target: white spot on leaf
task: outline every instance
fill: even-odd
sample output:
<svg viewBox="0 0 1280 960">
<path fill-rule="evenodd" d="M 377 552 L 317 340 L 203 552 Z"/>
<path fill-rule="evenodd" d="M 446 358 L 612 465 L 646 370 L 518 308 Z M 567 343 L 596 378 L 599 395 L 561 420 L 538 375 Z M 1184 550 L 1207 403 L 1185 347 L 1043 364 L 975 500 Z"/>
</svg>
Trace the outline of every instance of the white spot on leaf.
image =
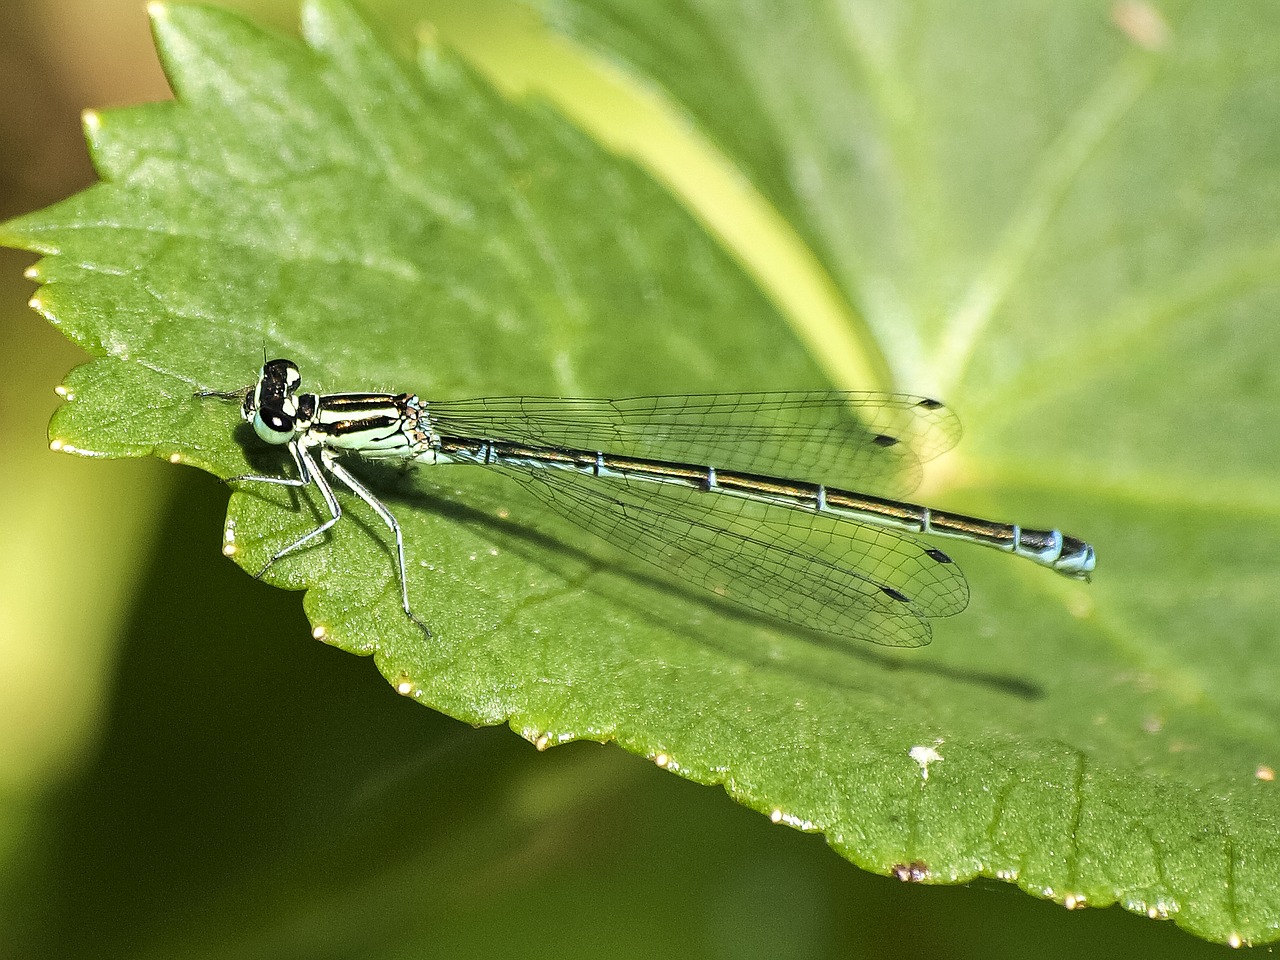
<svg viewBox="0 0 1280 960">
<path fill-rule="evenodd" d="M 922 779 L 927 781 L 929 777 L 929 764 L 942 761 L 944 757 L 932 746 L 918 745 L 912 747 L 909 752 L 910 757 L 920 766 Z"/>
</svg>

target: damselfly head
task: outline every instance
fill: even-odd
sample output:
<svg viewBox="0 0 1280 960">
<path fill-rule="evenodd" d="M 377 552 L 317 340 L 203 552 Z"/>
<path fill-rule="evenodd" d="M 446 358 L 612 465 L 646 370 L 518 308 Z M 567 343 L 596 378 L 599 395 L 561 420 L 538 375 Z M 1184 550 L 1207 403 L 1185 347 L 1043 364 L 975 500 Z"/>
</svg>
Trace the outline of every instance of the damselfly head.
<svg viewBox="0 0 1280 960">
<path fill-rule="evenodd" d="M 273 444 L 287 444 L 306 428 L 300 422 L 297 390 L 301 383 L 301 376 L 296 364 L 286 358 L 264 362 L 256 386 L 246 394 L 242 408 L 242 415 L 245 421 L 253 424 L 255 432 L 265 442 Z"/>
</svg>

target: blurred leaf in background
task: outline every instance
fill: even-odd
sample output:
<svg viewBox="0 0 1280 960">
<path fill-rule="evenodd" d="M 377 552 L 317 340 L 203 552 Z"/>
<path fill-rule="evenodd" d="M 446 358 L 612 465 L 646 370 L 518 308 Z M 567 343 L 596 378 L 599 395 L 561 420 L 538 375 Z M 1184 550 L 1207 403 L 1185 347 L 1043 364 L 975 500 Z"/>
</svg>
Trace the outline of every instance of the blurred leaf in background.
<svg viewBox="0 0 1280 960">
<path fill-rule="evenodd" d="M 132 602 L 133 584 L 155 522 L 148 500 L 164 501 L 158 470 L 145 463 L 94 464 L 48 453 L 47 419 L 59 402 L 51 389 L 84 354 L 25 307 L 33 286 L 21 275 L 31 258 L 13 251 L 0 249 L 0 445 L 0 523 L 5 531 L 0 561 L 0 711 L 0 856 L 6 861 L 28 841 L 45 792 L 55 787 L 95 742 L 121 625 Z M 6 218 L 52 202 L 93 180 L 77 120 L 84 95 L 102 85 L 78 70 L 93 59 L 49 57 L 51 38 L 26 3 L 6 6 L 6 25 L 0 37 L 0 217 Z M 164 81 L 152 62 L 143 61 L 155 96 L 164 94 Z M 122 96 L 143 95 L 148 81 L 121 82 Z M 109 30 L 98 37 L 110 51 L 129 46 L 112 44 Z M 133 47 L 145 55 L 145 36 L 137 37 L 138 15 Z"/>
<path fill-rule="evenodd" d="M 566 393 L 869 384 L 945 390 L 971 434 L 930 495 L 966 509 L 1058 523 L 1098 538 L 1107 578 L 1080 589 L 997 557 L 961 556 L 976 585 L 974 607 L 920 654 L 820 650 L 603 565 L 610 558 L 523 508 L 491 477 L 380 476 L 414 544 L 431 545 L 413 583 L 432 597 L 433 644 L 404 630 L 381 545 L 356 523 L 278 572 L 337 646 L 370 654 L 398 688 L 473 723 L 504 720 L 537 743 L 609 737 L 792 824 L 820 828 L 839 851 L 869 869 L 943 881 L 998 875 L 1071 905 L 1123 902 L 1225 943 L 1276 936 L 1273 605 L 1276 518 L 1274 325 L 1269 323 L 1274 96 L 1278 51 L 1264 6 L 1210 12 L 1134 5 L 899 7 L 862 4 L 817 11 L 677 1 L 646 7 L 563 1 L 544 11 L 583 47 L 550 38 L 505 5 L 385 7 L 388 23 L 437 22 L 418 75 L 393 63 L 338 3 L 308 6 L 309 52 L 221 14 L 161 11 L 160 43 L 184 107 L 119 110 L 90 124 L 103 187 L 9 228 L 11 239 L 43 251 L 41 307 L 100 360 L 74 374 L 55 431 L 82 449 L 172 456 L 228 476 L 247 468 L 232 409 L 193 401 L 194 389 L 243 386 L 263 345 L 290 352 L 321 389 Z M 823 956 L 915 948 L 991 955 L 1013 941 L 1189 952 L 1195 941 L 1111 911 L 1068 923 L 1065 912 L 990 891 L 917 890 L 842 868 L 821 846 L 621 754 L 583 746 L 538 758 L 512 738 L 423 715 L 327 648 L 269 640 L 294 604 L 212 557 L 221 487 L 187 478 L 146 581 L 117 581 L 132 610 L 100 740 L 80 771 L 14 779 L 29 815 L 14 832 L 9 942 L 98 955 L 484 955 L 511 941 L 550 956 L 589 951 Z M 308 518 L 291 498 L 234 497 L 229 523 L 250 569 Z M 648 169 L 617 160 L 548 108 L 504 101 L 451 55 L 452 42 L 510 93 L 533 83 L 595 137 Z M 21 684 L 91 672 L 94 658 L 72 651 Z M 161 496 L 94 488 L 75 500 L 155 503 Z M 926 777 L 909 750 L 928 743 L 939 756 Z M 147 522 L 115 508 L 125 531 Z M 138 570 L 118 552 L 109 569 Z"/>
</svg>

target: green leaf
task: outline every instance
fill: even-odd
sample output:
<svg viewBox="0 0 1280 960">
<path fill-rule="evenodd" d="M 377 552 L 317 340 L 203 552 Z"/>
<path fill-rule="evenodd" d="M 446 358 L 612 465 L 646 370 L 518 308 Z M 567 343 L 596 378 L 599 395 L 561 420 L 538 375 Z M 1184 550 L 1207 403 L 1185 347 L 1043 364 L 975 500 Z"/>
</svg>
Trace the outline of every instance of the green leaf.
<svg viewBox="0 0 1280 960">
<path fill-rule="evenodd" d="M 1099 546 L 1098 582 L 1080 586 L 1006 558 L 959 551 L 975 600 L 922 650 L 833 649 L 726 612 L 631 568 L 482 471 L 362 471 L 402 520 L 410 550 L 411 592 L 434 632 L 428 641 L 405 620 L 379 521 L 358 503 L 325 543 L 279 562 L 266 579 L 307 591 L 307 613 L 328 643 L 373 656 L 401 691 L 470 723 L 504 722 L 537 744 L 608 739 L 800 829 L 821 831 L 836 850 L 866 869 L 941 883 L 996 876 L 1070 905 L 1122 903 L 1214 940 L 1260 942 L 1280 938 L 1280 808 L 1266 771 L 1280 765 L 1273 589 L 1280 544 L 1280 384 L 1272 217 L 1279 152 L 1269 96 L 1280 68 L 1274 9 L 1259 2 L 1166 10 L 1118 3 L 1113 26 L 1097 6 L 998 2 L 787 9 L 739 3 L 561 3 L 561 21 L 659 86 L 777 209 L 840 293 L 859 343 L 909 389 L 942 390 L 970 427 L 963 460 L 930 495 L 938 505 L 1070 529 Z M 40 309 L 99 359 L 73 373 L 51 434 L 67 448 L 109 455 L 160 454 L 227 476 L 286 470 L 278 455 L 247 438 L 234 405 L 194 394 L 246 386 L 265 350 L 297 360 L 309 384 L 324 390 L 411 389 L 428 398 L 501 393 L 605 394 L 820 386 L 832 366 L 748 274 L 751 238 L 716 236 L 640 166 L 612 155 L 550 108 L 506 101 L 444 49 L 426 49 L 415 68 L 395 60 L 343 2 L 314 0 L 303 8 L 306 45 L 269 36 L 229 15 L 199 8 L 161 8 L 155 34 L 179 102 L 110 112 L 88 123 L 102 186 L 4 227 L 5 242 L 42 252 Z M 314 496 L 257 489 L 232 495 L 227 544 L 251 573 L 320 515 Z"/>
</svg>

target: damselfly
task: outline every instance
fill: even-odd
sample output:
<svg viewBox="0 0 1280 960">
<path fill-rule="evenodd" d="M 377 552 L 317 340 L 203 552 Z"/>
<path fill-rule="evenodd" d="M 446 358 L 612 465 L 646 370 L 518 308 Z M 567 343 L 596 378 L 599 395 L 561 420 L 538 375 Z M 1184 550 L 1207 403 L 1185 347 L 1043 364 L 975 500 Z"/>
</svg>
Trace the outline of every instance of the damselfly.
<svg viewBox="0 0 1280 960">
<path fill-rule="evenodd" d="M 403 534 L 395 516 L 340 462 L 343 455 L 430 465 L 473 464 L 498 469 L 520 479 L 535 496 L 573 522 L 677 577 L 754 611 L 827 634 L 896 646 L 920 646 L 930 640 L 929 618 L 955 615 L 969 602 L 966 580 L 948 555 L 911 535 L 953 538 L 1013 553 L 1072 578 L 1086 580 L 1096 563 L 1092 546 L 1057 530 L 1036 530 L 944 512 L 894 499 L 917 486 L 921 463 L 951 448 L 959 437 L 958 421 L 940 402 L 898 394 L 803 392 L 606 399 L 502 398 L 428 403 L 409 393 L 302 393 L 298 366 L 284 359 L 265 362 L 257 384 L 242 393 L 215 395 L 242 400 L 242 415 L 263 441 L 289 449 L 298 477 L 249 475 L 233 480 L 318 488 L 330 515 L 315 529 L 276 552 L 265 568 L 323 536 L 343 515 L 330 476 L 368 504 L 392 532 L 403 610 L 426 631 L 410 603 Z"/>
</svg>

